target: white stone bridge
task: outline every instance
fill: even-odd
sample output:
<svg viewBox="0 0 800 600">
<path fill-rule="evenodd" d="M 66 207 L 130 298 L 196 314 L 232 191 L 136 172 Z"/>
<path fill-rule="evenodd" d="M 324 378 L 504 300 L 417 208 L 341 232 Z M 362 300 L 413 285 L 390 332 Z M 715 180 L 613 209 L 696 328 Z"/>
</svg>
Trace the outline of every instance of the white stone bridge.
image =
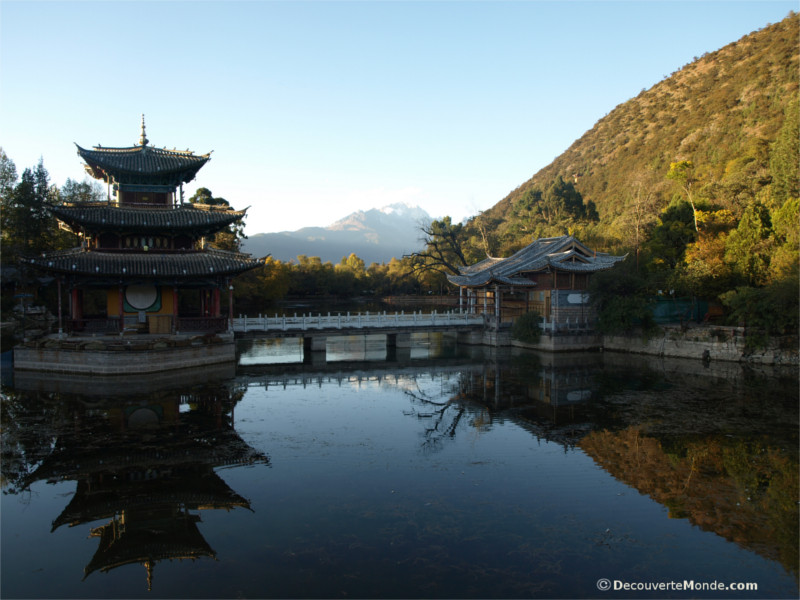
<svg viewBox="0 0 800 600">
<path fill-rule="evenodd" d="M 407 313 L 403 311 L 391 313 L 383 312 L 356 313 L 279 316 L 240 317 L 232 319 L 232 328 L 236 337 L 263 338 L 302 337 L 305 362 L 324 362 L 327 337 L 378 334 L 386 334 L 387 349 L 406 349 L 411 347 L 411 333 L 449 331 L 466 334 L 483 330 L 486 323 L 485 315 L 456 311 L 423 313 L 422 311 Z"/>
</svg>

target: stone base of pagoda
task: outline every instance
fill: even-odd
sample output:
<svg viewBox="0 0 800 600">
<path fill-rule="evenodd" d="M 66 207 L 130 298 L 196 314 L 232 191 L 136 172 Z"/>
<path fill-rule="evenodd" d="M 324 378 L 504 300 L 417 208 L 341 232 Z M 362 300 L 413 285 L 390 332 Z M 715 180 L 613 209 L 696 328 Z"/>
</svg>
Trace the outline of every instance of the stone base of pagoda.
<svg viewBox="0 0 800 600">
<path fill-rule="evenodd" d="M 146 339 L 108 338 L 49 338 L 14 347 L 14 370 L 82 374 L 115 375 L 143 374 L 184 369 L 229 362 L 235 364 L 236 352 L 233 334 L 222 334 L 188 337 L 178 336 Z"/>
</svg>

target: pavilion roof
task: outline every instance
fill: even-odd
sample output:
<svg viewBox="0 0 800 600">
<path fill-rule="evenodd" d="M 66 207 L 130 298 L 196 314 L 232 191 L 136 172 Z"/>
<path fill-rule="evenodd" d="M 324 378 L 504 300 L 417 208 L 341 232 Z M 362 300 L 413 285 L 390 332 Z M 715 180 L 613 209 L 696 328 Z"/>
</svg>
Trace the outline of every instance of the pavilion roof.
<svg viewBox="0 0 800 600">
<path fill-rule="evenodd" d="M 79 156 L 85 161 L 86 170 L 93 178 L 120 183 L 154 183 L 174 186 L 192 181 L 201 167 L 210 159 L 210 154 L 196 155 L 188 150 L 184 151 L 172 150 L 150 146 L 145 139 L 145 144 L 128 147 L 108 147 L 96 146 L 91 149 L 86 149 L 76 144 Z"/>
<path fill-rule="evenodd" d="M 53 252 L 40 257 L 27 259 L 27 263 L 44 271 L 93 277 L 127 279 L 136 278 L 148 280 L 157 279 L 185 279 L 234 275 L 258 267 L 262 262 L 250 255 L 211 248 L 199 251 L 182 251 L 160 252 L 156 251 L 96 250 L 87 251 L 81 247 L 64 251 Z"/>
<path fill-rule="evenodd" d="M 81 437 L 76 439 L 69 437 L 59 441 L 58 448 L 42 460 L 38 467 L 26 476 L 22 484 L 25 488 L 36 481 L 80 480 L 125 470 L 185 470 L 189 468 L 199 469 L 201 465 L 217 468 L 258 464 L 269 464 L 269 457 L 249 445 L 232 429 L 213 432 L 201 428 L 196 433 L 178 437 L 168 444 L 164 443 L 154 446 L 132 443 L 129 439 L 120 438 L 105 444 L 91 444 Z"/>
<path fill-rule="evenodd" d="M 92 537 L 100 537 L 99 547 L 90 562 L 84 569 L 84 579 L 96 570 L 107 571 L 124 565 L 138 563 L 148 565 L 149 575 L 154 563 L 166 559 L 194 559 L 204 557 L 214 558 L 216 554 L 197 528 L 198 515 L 190 515 L 184 518 L 176 518 L 166 521 L 162 519 L 152 524 L 145 523 L 126 523 L 126 528 L 118 536 L 114 522 L 92 529 Z"/>
<path fill-rule="evenodd" d="M 516 286 L 534 286 L 534 282 L 527 278 L 525 274 L 539 271 L 554 270 L 569 272 L 591 273 L 611 268 L 626 257 L 592 251 L 572 236 L 557 237 L 537 239 L 529 245 L 507 258 L 488 258 L 474 265 L 462 268 L 459 275 L 448 275 L 448 280 L 455 285 L 467 287 L 479 287 L 494 283 L 498 283 Z"/>
<path fill-rule="evenodd" d="M 193 232 L 199 235 L 205 235 L 216 232 L 241 219 L 246 215 L 246 209 L 239 211 L 234 210 L 229 207 L 220 207 L 204 205 L 181 206 L 177 208 L 127 207 L 120 207 L 103 203 L 88 203 L 68 205 L 52 205 L 48 207 L 52 214 L 75 229 L 83 228 L 94 231 L 167 232 Z"/>
<path fill-rule="evenodd" d="M 139 469 L 123 469 L 115 472 L 116 477 L 96 480 L 92 477 L 91 486 L 88 478 L 78 480 L 76 492 L 67 506 L 53 522 L 52 531 L 67 523 L 73 526 L 110 517 L 125 510 L 141 511 L 155 505 L 184 506 L 194 509 L 230 509 L 238 507 L 250 509 L 250 502 L 235 492 L 209 467 L 205 472 L 199 464 L 195 469 L 177 468 L 175 475 L 168 469 L 169 476 L 143 481 L 139 479 L 129 481 L 124 478 L 131 473 L 139 473 Z"/>
</svg>

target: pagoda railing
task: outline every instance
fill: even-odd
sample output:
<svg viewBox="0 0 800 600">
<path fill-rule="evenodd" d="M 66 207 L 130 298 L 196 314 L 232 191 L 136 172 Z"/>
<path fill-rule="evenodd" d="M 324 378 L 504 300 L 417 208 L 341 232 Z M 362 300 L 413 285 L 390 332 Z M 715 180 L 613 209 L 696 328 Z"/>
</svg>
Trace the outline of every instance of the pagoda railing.
<svg viewBox="0 0 800 600">
<path fill-rule="evenodd" d="M 178 317 L 177 331 L 181 333 L 200 332 L 208 333 L 213 332 L 217 333 L 227 331 L 228 327 L 228 321 L 227 317 Z"/>
<path fill-rule="evenodd" d="M 76 334 L 84 334 L 88 335 L 95 334 L 111 334 L 120 332 L 120 322 L 118 317 L 90 317 L 92 318 L 69 319 L 67 322 L 67 331 Z"/>
<path fill-rule="evenodd" d="M 228 327 L 228 319 L 224 317 L 180 317 L 176 318 L 171 315 L 145 315 L 144 320 L 137 315 L 124 317 L 123 323 L 121 328 L 119 317 L 94 317 L 66 320 L 66 332 L 78 335 L 110 335 L 122 333 L 138 333 L 161 334 L 167 335 L 175 333 L 217 333 L 227 331 Z"/>
</svg>

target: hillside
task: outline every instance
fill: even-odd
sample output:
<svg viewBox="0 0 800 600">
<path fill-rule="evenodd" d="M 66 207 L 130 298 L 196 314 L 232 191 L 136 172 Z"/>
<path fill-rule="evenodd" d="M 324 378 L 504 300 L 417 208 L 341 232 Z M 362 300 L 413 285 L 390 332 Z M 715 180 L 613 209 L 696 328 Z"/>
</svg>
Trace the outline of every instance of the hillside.
<svg viewBox="0 0 800 600">
<path fill-rule="evenodd" d="M 394 204 L 383 208 L 355 212 L 326 227 L 308 227 L 293 231 L 254 234 L 243 242 L 243 250 L 256 256 L 270 255 L 275 259 L 285 262 L 296 259 L 297 255 L 318 256 L 324 262 L 338 263 L 342 258 L 354 253 L 368 265 L 374 262 L 382 263 L 420 249 L 420 226 L 430 222 L 430 217 L 423 209 L 402 204 Z"/>
<path fill-rule="evenodd" d="M 532 190 L 546 190 L 560 177 L 575 187 L 586 203 L 593 202 L 600 222 L 576 227 L 600 247 L 630 247 L 634 204 L 640 204 L 643 189 L 647 189 L 650 217 L 659 213 L 677 193 L 675 186 L 667 185 L 666 176 L 673 161 L 693 161 L 694 191 L 701 200 L 730 211 L 737 219 L 754 200 L 768 201 L 773 180 L 774 145 L 782 129 L 791 101 L 797 102 L 800 17 L 791 13 L 787 18 L 695 60 L 651 88 L 613 109 L 557 158 L 480 217 L 496 224 L 496 250 L 502 255 L 527 242 L 534 229 L 524 223 L 531 213 Z M 562 222 L 560 231 L 540 227 L 535 234 L 561 234 L 566 227 Z"/>
</svg>

